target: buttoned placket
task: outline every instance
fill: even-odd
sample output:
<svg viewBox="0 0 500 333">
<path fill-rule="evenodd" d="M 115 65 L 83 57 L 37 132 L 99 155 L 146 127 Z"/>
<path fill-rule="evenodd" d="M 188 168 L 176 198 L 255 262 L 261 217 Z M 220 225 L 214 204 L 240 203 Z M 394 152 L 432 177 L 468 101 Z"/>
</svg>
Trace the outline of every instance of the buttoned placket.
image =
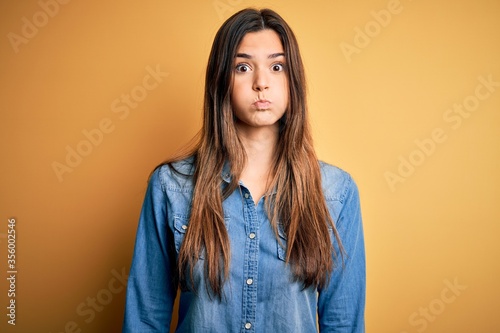
<svg viewBox="0 0 500 333">
<path fill-rule="evenodd" d="M 245 246 L 244 277 L 245 275 L 243 290 L 243 327 L 242 332 L 255 332 L 256 309 L 257 303 L 257 277 L 258 271 L 259 241 L 258 231 L 259 229 L 259 224 L 257 212 L 253 199 L 247 188 L 240 184 L 240 188 L 244 204 L 244 216 L 246 237 Z"/>
</svg>

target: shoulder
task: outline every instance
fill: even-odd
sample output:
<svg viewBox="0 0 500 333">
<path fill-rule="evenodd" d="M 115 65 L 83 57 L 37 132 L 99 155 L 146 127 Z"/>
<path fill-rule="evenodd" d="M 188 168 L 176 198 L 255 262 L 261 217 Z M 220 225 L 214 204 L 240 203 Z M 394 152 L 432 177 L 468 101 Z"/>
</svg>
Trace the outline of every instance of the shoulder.
<svg viewBox="0 0 500 333">
<path fill-rule="evenodd" d="M 161 165 L 156 168 L 151 175 L 150 180 L 152 184 L 161 186 L 164 190 L 168 190 L 176 192 L 184 192 L 192 190 L 192 178 L 195 169 L 194 158 L 190 157 L 185 159 Z"/>
<path fill-rule="evenodd" d="M 343 203 L 346 199 L 353 191 L 357 192 L 357 187 L 353 179 L 349 173 L 338 167 L 319 160 L 320 169 L 322 178 L 322 186 L 324 194 L 326 201 L 338 201 Z"/>
</svg>

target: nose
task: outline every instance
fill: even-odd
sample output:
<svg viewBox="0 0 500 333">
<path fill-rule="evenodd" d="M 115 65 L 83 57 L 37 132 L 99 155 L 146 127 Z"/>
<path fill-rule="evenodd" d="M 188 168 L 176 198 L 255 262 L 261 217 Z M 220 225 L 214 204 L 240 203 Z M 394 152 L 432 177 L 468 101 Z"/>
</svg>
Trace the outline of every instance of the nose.
<svg viewBox="0 0 500 333">
<path fill-rule="evenodd" d="M 268 75 L 263 71 L 265 70 L 256 70 L 254 76 L 253 89 L 254 91 L 258 91 L 260 92 L 268 89 L 269 87 L 269 80 Z"/>
</svg>

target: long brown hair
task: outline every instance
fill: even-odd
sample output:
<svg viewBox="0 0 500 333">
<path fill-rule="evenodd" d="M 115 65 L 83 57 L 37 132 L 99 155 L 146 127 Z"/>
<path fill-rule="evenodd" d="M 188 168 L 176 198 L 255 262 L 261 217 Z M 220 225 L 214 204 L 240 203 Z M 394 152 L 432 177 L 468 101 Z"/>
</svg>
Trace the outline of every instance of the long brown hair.
<svg viewBox="0 0 500 333">
<path fill-rule="evenodd" d="M 330 228 L 341 254 L 343 250 L 337 231 L 327 208 L 322 189 L 320 167 L 313 147 L 307 114 L 306 89 L 303 65 L 295 36 L 286 22 L 275 12 L 269 9 L 245 9 L 230 17 L 221 27 L 215 37 L 206 69 L 203 126 L 193 147 L 164 163 L 173 167 L 173 163 L 192 155 L 194 168 L 193 181 L 194 185 L 189 224 L 178 258 L 178 277 L 182 286 L 189 287 L 193 280 L 193 270 L 201 252 L 205 253 L 204 272 L 207 282 L 207 291 L 221 297 L 223 284 L 229 276 L 230 245 L 224 218 L 222 203 L 238 186 L 238 181 L 246 161 L 246 153 L 238 137 L 230 100 L 232 85 L 233 63 L 237 48 L 245 34 L 271 28 L 279 35 L 284 49 L 287 67 L 286 71 L 289 89 L 289 105 L 280 123 L 280 131 L 275 162 L 268 189 L 275 189 L 275 195 L 266 196 L 266 208 L 277 237 L 279 222 L 287 237 L 286 261 L 290 264 L 295 280 L 303 282 L 304 289 L 310 286 L 324 286 L 333 267 L 332 251 L 337 256 L 330 238 Z M 221 176 L 225 162 L 229 163 L 232 176 L 230 183 L 224 187 Z"/>
</svg>

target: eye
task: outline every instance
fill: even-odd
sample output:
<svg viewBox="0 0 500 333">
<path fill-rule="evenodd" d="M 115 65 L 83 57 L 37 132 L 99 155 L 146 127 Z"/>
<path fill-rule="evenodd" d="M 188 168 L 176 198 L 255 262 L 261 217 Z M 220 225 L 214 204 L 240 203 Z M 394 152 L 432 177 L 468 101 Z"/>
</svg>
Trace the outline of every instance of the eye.
<svg viewBox="0 0 500 333">
<path fill-rule="evenodd" d="M 248 64 L 243 63 L 241 64 L 237 64 L 235 68 L 236 72 L 243 73 L 250 71 L 250 68 Z"/>
<path fill-rule="evenodd" d="M 273 64 L 271 68 L 272 70 L 272 71 L 276 72 L 280 72 L 284 70 L 284 64 L 282 63 L 275 63 L 277 64 Z"/>
</svg>

